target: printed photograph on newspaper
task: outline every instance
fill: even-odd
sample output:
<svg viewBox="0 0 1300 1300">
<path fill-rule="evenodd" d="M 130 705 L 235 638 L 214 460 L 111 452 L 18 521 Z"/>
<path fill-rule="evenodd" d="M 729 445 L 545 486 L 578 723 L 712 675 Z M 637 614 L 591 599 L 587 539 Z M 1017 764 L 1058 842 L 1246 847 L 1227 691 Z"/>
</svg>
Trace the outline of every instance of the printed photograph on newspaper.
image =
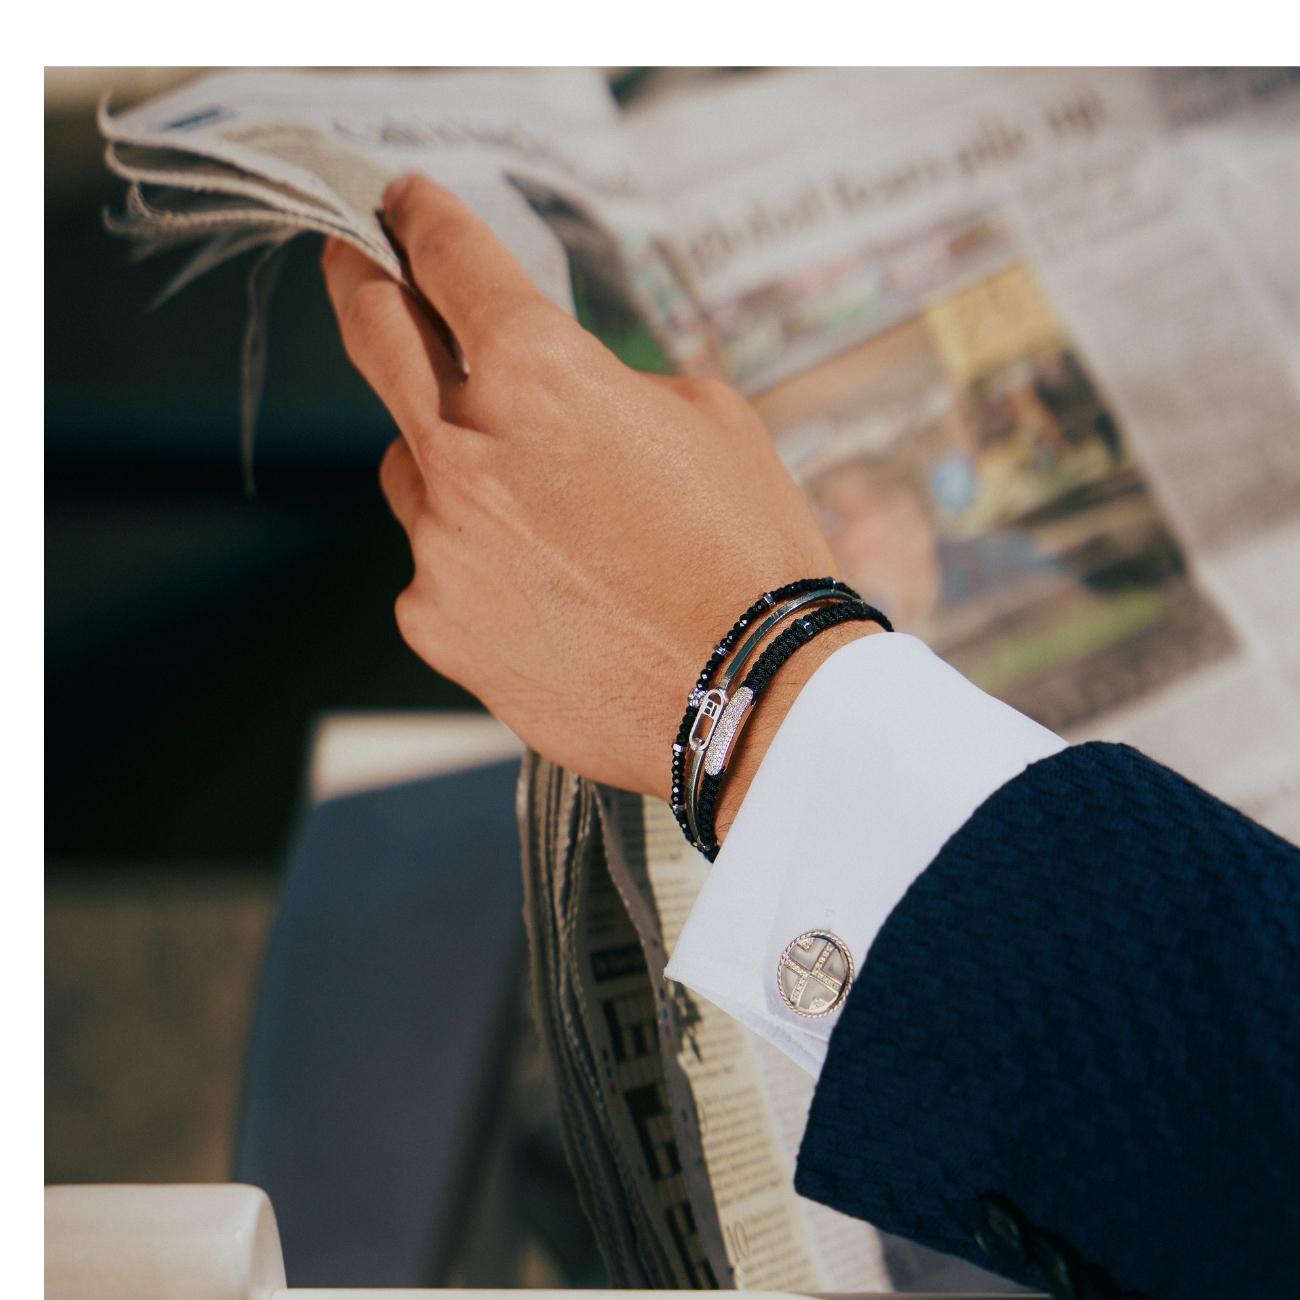
<svg viewBox="0 0 1300 1300">
<path fill-rule="evenodd" d="M 1197 585 L 1089 362 L 1062 324 L 1039 278 L 997 210 L 975 210 L 761 288 L 710 311 L 727 371 L 750 392 L 785 461 L 810 496 L 846 580 L 984 688 L 1055 729 L 1065 729 L 1124 704 L 1230 652 L 1233 633 Z"/>
</svg>

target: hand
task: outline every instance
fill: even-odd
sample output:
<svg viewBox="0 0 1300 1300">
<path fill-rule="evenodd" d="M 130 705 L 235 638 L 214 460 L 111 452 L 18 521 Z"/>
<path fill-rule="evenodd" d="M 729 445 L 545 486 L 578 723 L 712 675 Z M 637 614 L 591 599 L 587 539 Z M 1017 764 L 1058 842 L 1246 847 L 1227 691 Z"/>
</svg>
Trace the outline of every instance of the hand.
<svg viewBox="0 0 1300 1300">
<path fill-rule="evenodd" d="M 834 573 L 832 558 L 811 511 L 779 459 L 755 411 L 720 381 L 653 377 L 633 372 L 541 294 L 497 237 L 453 195 L 422 177 L 396 181 L 385 196 L 384 218 L 406 252 L 414 281 L 447 322 L 467 356 L 470 377 L 462 380 L 416 298 L 350 246 L 329 240 L 322 263 L 347 353 L 384 402 L 401 430 L 380 467 L 383 491 L 410 540 L 416 574 L 395 605 L 403 639 L 431 666 L 466 687 L 530 746 L 566 767 L 607 784 L 667 798 L 672 743 L 691 685 L 717 640 L 756 595 L 793 579 Z M 793 658 L 766 699 L 733 762 L 719 825 L 724 827 L 794 689 L 834 647 L 871 629 L 859 623 L 820 638 Z"/>
</svg>

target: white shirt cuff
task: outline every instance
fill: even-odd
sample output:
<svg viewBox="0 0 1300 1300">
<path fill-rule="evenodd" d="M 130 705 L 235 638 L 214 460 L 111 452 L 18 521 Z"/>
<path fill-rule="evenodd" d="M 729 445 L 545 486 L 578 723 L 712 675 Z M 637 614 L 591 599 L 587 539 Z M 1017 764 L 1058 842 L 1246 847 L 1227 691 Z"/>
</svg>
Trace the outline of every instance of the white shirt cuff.
<svg viewBox="0 0 1300 1300">
<path fill-rule="evenodd" d="M 1063 739 L 975 687 L 914 637 L 897 633 L 871 635 L 851 642 L 829 657 L 800 693 L 768 749 L 672 954 L 666 972 L 780 1048 L 816 1077 L 839 1011 L 815 1020 L 787 1008 L 778 991 L 778 964 L 788 943 L 806 930 L 828 930 L 846 942 L 860 976 L 876 935 L 905 892 L 984 800 L 1029 765 L 1066 747 Z"/>
</svg>

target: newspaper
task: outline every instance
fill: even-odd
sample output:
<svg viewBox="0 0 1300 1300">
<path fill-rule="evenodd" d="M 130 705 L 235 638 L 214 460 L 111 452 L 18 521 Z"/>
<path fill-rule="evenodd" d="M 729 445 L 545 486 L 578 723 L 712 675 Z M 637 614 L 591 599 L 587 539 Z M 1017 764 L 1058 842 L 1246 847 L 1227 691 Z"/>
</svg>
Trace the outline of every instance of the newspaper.
<svg viewBox="0 0 1300 1300">
<path fill-rule="evenodd" d="M 224 73 L 102 121 L 111 165 L 129 185 L 125 210 L 110 222 L 149 251 L 195 244 L 167 291 L 228 259 L 253 253 L 242 424 L 250 437 L 261 373 L 263 307 L 286 239 L 304 231 L 337 234 L 401 275 L 373 210 L 391 176 L 421 168 L 461 194 L 509 244 L 545 292 L 638 368 L 722 373 L 751 397 L 818 514 L 845 577 L 982 686 L 1068 736 L 1131 740 L 1287 836 L 1300 839 L 1300 268 L 1289 235 L 1300 194 L 1300 85 L 1286 70 L 802 70 L 696 84 L 620 113 L 599 74 L 579 70 L 418 74 Z M 658 802 L 599 788 L 530 755 L 518 793 L 533 989 L 545 1047 L 560 1086 L 568 1155 L 615 1285 L 805 1290 L 999 1289 L 996 1279 L 794 1197 L 790 1178 L 812 1086 L 784 1057 L 662 973 L 707 867 Z"/>
<path fill-rule="evenodd" d="M 794 1161 L 812 1091 L 812 1081 L 800 1068 L 715 1007 L 663 978 L 664 966 L 708 865 L 686 842 L 665 806 L 624 792 L 599 789 L 531 755 L 525 760 L 519 803 L 535 1014 L 564 1099 L 563 1129 L 580 1195 L 600 1241 L 613 1285 L 621 1287 L 713 1288 L 820 1293 L 903 1289 L 993 1294 L 1009 1285 L 961 1261 L 929 1251 L 792 1195 Z"/>
<path fill-rule="evenodd" d="M 193 244 L 196 250 L 159 291 L 160 300 L 230 258 L 259 249 L 263 271 L 250 285 L 241 427 L 248 478 L 264 353 L 261 334 L 276 261 L 289 236 L 305 232 L 332 235 L 354 245 L 396 277 L 402 269 L 376 215 L 387 183 L 408 170 L 424 170 L 461 195 L 514 251 L 544 293 L 594 331 L 623 359 L 641 369 L 688 372 L 713 368 L 708 331 L 670 264 L 656 223 L 660 212 L 645 196 L 630 163 L 617 110 L 601 75 L 588 69 L 502 72 L 372 73 L 233 72 L 206 77 L 116 115 L 106 100 L 99 113 L 108 167 L 128 183 L 123 211 L 106 214 L 109 229 L 133 240 L 142 257 Z"/>
<path fill-rule="evenodd" d="M 982 686 L 1070 738 L 1126 739 L 1168 762 L 1290 838 L 1300 837 L 1300 582 L 1300 268 L 1287 227 L 1300 195 L 1300 80 L 1293 71 L 1058 70 L 797 72 L 683 95 L 626 123 L 732 379 L 750 395 L 821 518 L 845 577 Z"/>
</svg>

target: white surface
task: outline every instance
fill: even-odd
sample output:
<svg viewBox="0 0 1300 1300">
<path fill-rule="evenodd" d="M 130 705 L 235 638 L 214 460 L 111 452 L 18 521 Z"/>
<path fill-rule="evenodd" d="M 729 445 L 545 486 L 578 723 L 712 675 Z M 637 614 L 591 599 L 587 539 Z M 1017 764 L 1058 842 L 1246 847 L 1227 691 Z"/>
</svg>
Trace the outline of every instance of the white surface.
<svg viewBox="0 0 1300 1300">
<path fill-rule="evenodd" d="M 57 1186 L 45 1190 L 45 1300 L 255 1300 L 266 1300 L 286 1285 L 276 1219 L 266 1194 L 254 1186 L 232 1185 L 127 1185 Z"/>
<path fill-rule="evenodd" d="M 849 943 L 860 978 L 876 935 L 907 889 L 984 800 L 1031 763 L 1065 748 L 1064 740 L 972 685 L 914 637 L 897 633 L 859 638 L 832 654 L 803 689 L 774 739 L 680 936 L 665 973 L 709 999 L 817 1075 L 839 1013 L 809 1020 L 787 1009 L 777 994 L 777 963 L 786 945 L 804 930 L 828 929 Z"/>
<path fill-rule="evenodd" d="M 613 1290 L 560 1291 L 348 1288 L 344 1289 L 287 1288 L 274 1212 L 264 1191 L 243 1185 L 98 1185 L 49 1187 L 45 1191 L 46 1300 L 314 1300 L 417 1300 L 515 1300 L 528 1295 L 558 1300 L 685 1300 L 696 1292 Z M 788 1293 L 739 1292 L 736 1296 L 761 1295 L 782 1300 Z M 973 1300 L 977 1298 L 948 1295 L 942 1300 Z M 865 1292 L 853 1300 L 871 1300 Z"/>
<path fill-rule="evenodd" d="M 315 802 L 398 783 L 455 772 L 521 755 L 523 744 L 504 725 L 488 714 L 464 711 L 427 713 L 338 712 L 327 715 L 318 723 L 313 739 L 309 779 L 309 797 Z"/>
</svg>

